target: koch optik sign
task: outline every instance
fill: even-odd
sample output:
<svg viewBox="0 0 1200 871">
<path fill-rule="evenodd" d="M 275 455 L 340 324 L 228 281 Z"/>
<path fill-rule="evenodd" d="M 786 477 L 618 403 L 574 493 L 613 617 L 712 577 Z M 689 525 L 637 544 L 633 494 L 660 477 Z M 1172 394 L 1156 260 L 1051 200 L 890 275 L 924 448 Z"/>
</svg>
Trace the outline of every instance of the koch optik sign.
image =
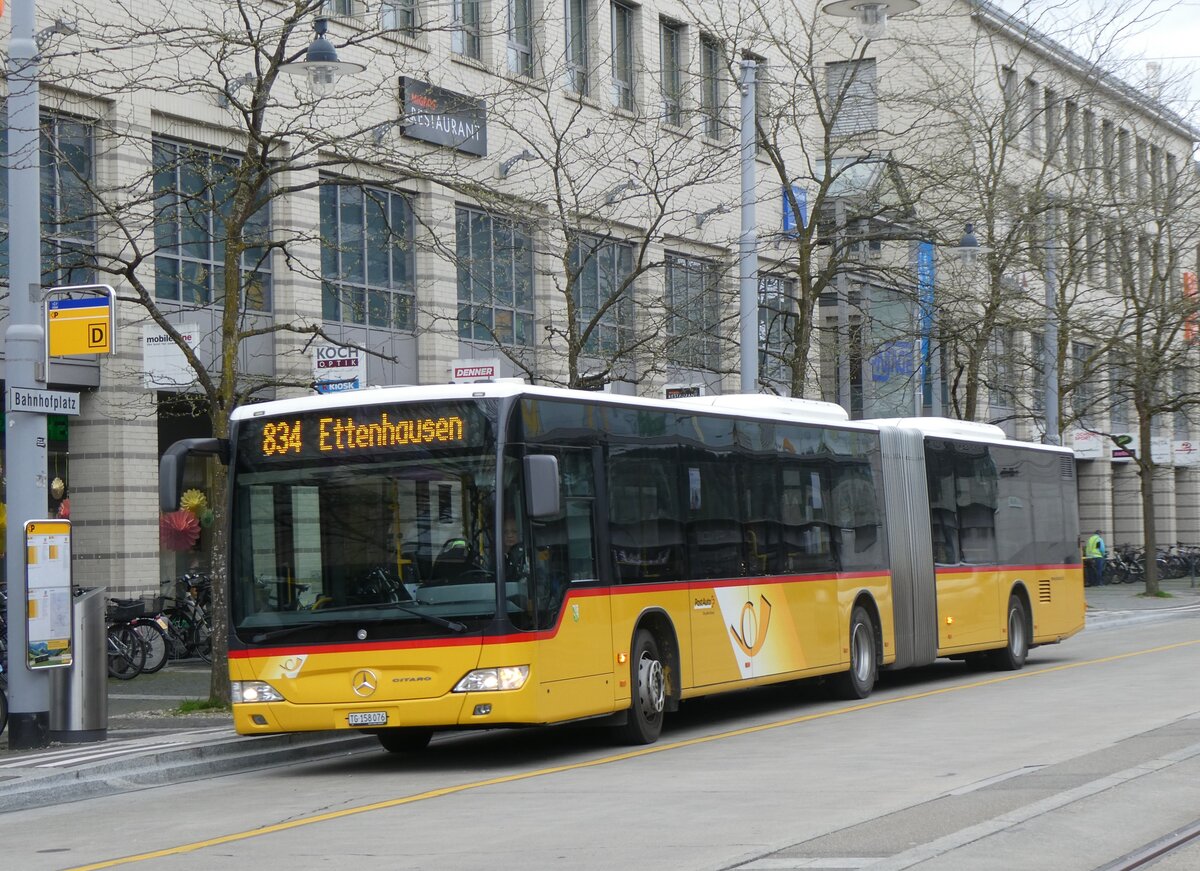
<svg viewBox="0 0 1200 871">
<path fill-rule="evenodd" d="M 365 361 L 360 349 L 330 345 L 315 345 L 314 350 L 313 366 L 314 386 L 318 393 L 330 393 L 358 389 L 365 385 Z"/>
</svg>

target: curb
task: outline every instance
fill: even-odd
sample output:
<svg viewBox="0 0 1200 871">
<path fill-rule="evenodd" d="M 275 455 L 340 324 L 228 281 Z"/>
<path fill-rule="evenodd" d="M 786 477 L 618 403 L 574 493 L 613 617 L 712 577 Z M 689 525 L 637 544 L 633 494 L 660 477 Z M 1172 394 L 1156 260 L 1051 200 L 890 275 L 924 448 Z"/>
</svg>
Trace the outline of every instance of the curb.
<svg viewBox="0 0 1200 871">
<path fill-rule="evenodd" d="M 368 749 L 376 745 L 372 736 L 324 732 L 218 739 L 188 747 L 169 747 L 139 756 L 124 756 L 79 769 L 32 777 L 10 785 L 0 784 L 0 814 L 176 783 L 197 778 L 239 772 L 286 762 L 310 760 Z"/>
</svg>

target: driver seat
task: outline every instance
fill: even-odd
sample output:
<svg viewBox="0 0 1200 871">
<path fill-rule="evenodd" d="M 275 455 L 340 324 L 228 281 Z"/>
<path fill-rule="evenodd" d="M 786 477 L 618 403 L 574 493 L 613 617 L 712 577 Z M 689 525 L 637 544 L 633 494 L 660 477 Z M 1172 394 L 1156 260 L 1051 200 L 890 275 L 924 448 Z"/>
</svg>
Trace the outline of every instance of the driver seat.
<svg viewBox="0 0 1200 871">
<path fill-rule="evenodd" d="M 467 539 L 457 538 L 447 541 L 434 559 L 427 584 L 435 585 L 448 583 L 457 578 L 464 572 L 475 567 L 474 553 Z"/>
</svg>

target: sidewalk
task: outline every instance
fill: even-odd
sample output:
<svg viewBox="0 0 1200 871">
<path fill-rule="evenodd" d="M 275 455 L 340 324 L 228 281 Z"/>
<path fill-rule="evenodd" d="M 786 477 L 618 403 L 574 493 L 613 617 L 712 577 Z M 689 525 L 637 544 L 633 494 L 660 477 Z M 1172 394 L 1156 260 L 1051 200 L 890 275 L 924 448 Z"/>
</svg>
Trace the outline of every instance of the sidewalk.
<svg viewBox="0 0 1200 871">
<path fill-rule="evenodd" d="M 1145 597 L 1143 583 L 1124 585 L 1107 585 L 1085 589 L 1087 627 L 1097 629 L 1147 620 L 1160 619 L 1194 613 L 1200 615 L 1200 579 L 1184 578 L 1159 581 L 1160 590 L 1170 594 L 1169 598 Z"/>
<path fill-rule="evenodd" d="M 235 735 L 229 713 L 174 714 L 183 700 L 208 698 L 210 669 L 201 662 L 170 664 L 158 674 L 142 675 L 130 681 L 108 680 L 108 729 L 106 741 L 81 744 L 57 744 L 33 751 L 8 751 L 7 732 L 0 736 L 0 813 L 129 790 L 131 783 L 147 787 L 286 762 L 378 748 L 373 738 L 349 731 L 246 737 Z M 1144 598 L 1144 585 L 1115 585 L 1085 589 L 1087 630 L 1099 631 L 1148 620 L 1200 616 L 1200 581 L 1187 578 L 1160 582 L 1170 598 Z"/>
</svg>

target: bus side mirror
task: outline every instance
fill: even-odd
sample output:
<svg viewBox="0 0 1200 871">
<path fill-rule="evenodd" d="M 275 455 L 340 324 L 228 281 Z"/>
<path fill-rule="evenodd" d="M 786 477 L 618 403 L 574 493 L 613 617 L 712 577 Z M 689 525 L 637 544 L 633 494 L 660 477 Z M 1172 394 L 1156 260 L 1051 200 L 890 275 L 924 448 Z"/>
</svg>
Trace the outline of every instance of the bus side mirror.
<svg viewBox="0 0 1200 871">
<path fill-rule="evenodd" d="M 188 455 L 194 453 L 217 455 L 223 464 L 229 464 L 229 440 L 214 438 L 193 438 L 177 441 L 166 450 L 160 460 L 159 481 L 160 511 L 169 512 L 178 510 L 183 487 L 184 466 Z"/>
<path fill-rule="evenodd" d="M 526 509 L 528 516 L 533 519 L 544 519 L 556 516 L 561 512 L 560 493 L 560 482 L 557 457 L 550 455 L 529 455 L 524 458 Z"/>
</svg>

